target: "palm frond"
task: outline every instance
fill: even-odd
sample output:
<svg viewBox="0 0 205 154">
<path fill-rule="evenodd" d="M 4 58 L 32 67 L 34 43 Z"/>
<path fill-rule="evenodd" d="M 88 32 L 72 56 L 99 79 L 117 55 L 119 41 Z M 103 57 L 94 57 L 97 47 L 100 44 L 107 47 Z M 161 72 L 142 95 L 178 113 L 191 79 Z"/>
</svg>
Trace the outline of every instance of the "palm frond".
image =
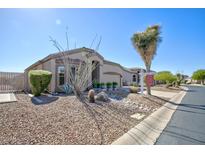
<svg viewBox="0 0 205 154">
<path fill-rule="evenodd" d="M 135 33 L 131 39 L 134 47 L 135 47 L 137 51 L 140 55 L 145 63 L 146 67 L 150 67 L 152 59 L 153 59 L 156 54 L 156 51 L 159 44 L 162 40 L 161 35 L 160 37 L 161 31 L 161 27 L 158 25 L 154 25 L 149 27 L 143 32 L 141 32 Z"/>
</svg>

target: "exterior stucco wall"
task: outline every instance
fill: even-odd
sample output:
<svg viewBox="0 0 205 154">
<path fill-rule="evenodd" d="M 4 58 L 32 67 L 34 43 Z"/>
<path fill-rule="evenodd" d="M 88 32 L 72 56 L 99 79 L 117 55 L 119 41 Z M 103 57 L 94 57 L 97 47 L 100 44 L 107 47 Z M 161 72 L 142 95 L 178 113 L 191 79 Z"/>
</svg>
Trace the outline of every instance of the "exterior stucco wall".
<svg viewBox="0 0 205 154">
<path fill-rule="evenodd" d="M 116 72 L 122 75 L 123 70 L 118 66 L 116 65 L 108 64 L 104 63 L 103 68 L 103 73 L 110 72 Z"/>
<path fill-rule="evenodd" d="M 55 59 L 51 59 L 47 65 L 45 66 L 51 73 L 52 71 L 52 77 L 49 87 L 51 89 L 48 89 L 52 92 L 55 92 L 56 90 L 56 66 Z"/>
<path fill-rule="evenodd" d="M 130 73 L 126 71 L 123 71 L 122 75 L 123 74 L 122 82 L 125 83 L 127 83 L 129 86 L 132 82 L 132 77 L 134 73 Z"/>
<path fill-rule="evenodd" d="M 124 68 L 120 65 L 116 63 L 110 62 L 105 60 L 102 56 L 95 52 L 92 52 L 92 56 L 90 58 L 91 61 L 98 61 L 99 63 L 99 72 L 98 74 L 99 78 L 98 78 L 100 82 L 105 82 L 103 83 L 112 82 L 117 82 L 119 87 L 123 85 L 123 82 L 127 82 L 128 85 L 132 83 L 133 79 L 133 75 L 135 74 L 137 79 L 138 74 L 137 73 L 137 72 Z M 51 57 L 47 57 L 51 59 L 47 59 L 43 62 L 42 63 L 43 60 L 40 61 L 40 64 L 34 65 L 36 67 L 32 67 L 25 71 L 25 89 L 30 90 L 28 79 L 28 72 L 29 70 L 40 69 L 47 70 L 51 72 L 52 72 L 52 79 L 50 84 L 49 85 L 49 89 L 52 93 L 59 90 L 57 80 L 58 75 L 57 72 L 57 68 L 60 64 L 62 67 L 61 63 L 56 63 L 56 61 L 59 57 L 55 55 L 56 56 Z M 74 52 L 72 52 L 67 54 L 66 58 L 77 59 L 83 60 L 83 55 L 87 54 L 88 52 L 84 49 L 86 48 L 80 48 L 82 49 L 78 49 Z M 92 74 L 90 74 L 90 77 L 88 82 L 90 86 L 92 83 Z M 69 78 L 65 76 L 65 81 Z M 65 75 L 67 74 L 66 72 Z"/>
<path fill-rule="evenodd" d="M 118 73 L 122 75 L 121 81 L 121 85 L 123 85 L 123 83 L 127 83 L 125 84 L 130 85 L 131 83 L 137 83 L 137 81 L 137 80 L 136 81 L 136 82 L 133 82 L 133 75 L 135 75 L 136 76 L 136 80 L 137 78 L 138 77 L 138 73 L 136 72 L 131 72 L 127 71 L 124 69 L 123 69 L 119 66 L 114 64 L 104 63 L 103 68 L 102 82 L 112 82 L 116 80 L 116 75 L 110 75 L 108 76 L 103 73 L 109 72 Z"/>
</svg>

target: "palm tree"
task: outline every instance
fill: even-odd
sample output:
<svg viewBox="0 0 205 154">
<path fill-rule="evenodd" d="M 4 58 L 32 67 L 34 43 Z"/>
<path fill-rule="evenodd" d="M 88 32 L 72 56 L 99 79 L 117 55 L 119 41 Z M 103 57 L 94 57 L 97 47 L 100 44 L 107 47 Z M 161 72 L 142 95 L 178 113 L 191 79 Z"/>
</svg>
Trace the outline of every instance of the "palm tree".
<svg viewBox="0 0 205 154">
<path fill-rule="evenodd" d="M 146 70 L 148 74 L 150 72 L 151 64 L 153 59 L 156 54 L 156 52 L 158 45 L 162 40 L 160 36 L 160 31 L 161 27 L 158 25 L 154 25 L 149 27 L 143 32 L 139 32 L 134 34 L 132 38 L 131 38 L 133 45 L 137 51 L 140 55 L 145 64 Z M 151 90 L 149 85 L 147 83 L 147 94 L 150 95 L 151 95 Z"/>
</svg>

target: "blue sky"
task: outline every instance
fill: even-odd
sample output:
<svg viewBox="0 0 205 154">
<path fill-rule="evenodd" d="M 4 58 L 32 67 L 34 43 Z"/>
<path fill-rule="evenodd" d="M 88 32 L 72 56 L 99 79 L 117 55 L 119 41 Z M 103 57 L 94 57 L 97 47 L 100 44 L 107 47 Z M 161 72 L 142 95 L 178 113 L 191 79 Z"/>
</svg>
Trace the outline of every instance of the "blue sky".
<svg viewBox="0 0 205 154">
<path fill-rule="evenodd" d="M 0 65 L 0 71 L 10 71 L 21 72 L 27 67 L 33 63 L 56 51 L 49 39 L 49 34 L 55 38 L 65 46 L 65 34 L 66 26 L 68 26 L 69 36 L 69 42 L 70 48 L 74 48 L 76 43 L 77 47 L 89 47 L 95 35 L 102 36 L 102 41 L 99 49 L 99 53 L 104 56 L 105 59 L 113 61 L 127 67 L 144 67 L 144 63 L 133 47 L 130 39 L 135 32 L 141 31 L 145 30 L 147 26 L 154 24 L 160 24 L 162 27 L 162 36 L 163 40 L 159 46 L 156 57 L 154 59 L 152 65 L 152 69 L 157 71 L 168 70 L 172 71 L 173 73 L 182 72 L 185 74 L 191 75 L 194 70 L 201 68 L 205 68 L 205 37 L 205 9 L 0 9 L 1 28 L 0 29 L 0 54 L 1 58 Z"/>
</svg>

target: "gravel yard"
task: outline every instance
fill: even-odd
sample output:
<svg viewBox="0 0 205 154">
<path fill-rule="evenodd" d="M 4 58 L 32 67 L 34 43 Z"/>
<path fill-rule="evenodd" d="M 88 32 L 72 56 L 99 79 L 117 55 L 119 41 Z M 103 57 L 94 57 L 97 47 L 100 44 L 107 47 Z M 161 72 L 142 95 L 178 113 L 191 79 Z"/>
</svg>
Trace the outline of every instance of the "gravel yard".
<svg viewBox="0 0 205 154">
<path fill-rule="evenodd" d="M 110 144 L 138 123 L 160 107 L 165 103 L 165 101 L 152 96 L 142 96 L 138 94 L 130 94 L 121 99 L 114 101 L 112 98 L 112 101 L 108 103 L 98 102 L 94 104 L 89 103 L 88 106 L 75 99 L 75 96 L 59 96 L 58 98 L 51 102 L 43 104 L 37 104 L 31 101 L 33 100 L 28 95 L 24 94 L 16 94 L 17 102 L 0 104 L 0 144 Z M 145 114 L 144 118 L 139 120 L 129 117 L 136 113 Z"/>
</svg>

